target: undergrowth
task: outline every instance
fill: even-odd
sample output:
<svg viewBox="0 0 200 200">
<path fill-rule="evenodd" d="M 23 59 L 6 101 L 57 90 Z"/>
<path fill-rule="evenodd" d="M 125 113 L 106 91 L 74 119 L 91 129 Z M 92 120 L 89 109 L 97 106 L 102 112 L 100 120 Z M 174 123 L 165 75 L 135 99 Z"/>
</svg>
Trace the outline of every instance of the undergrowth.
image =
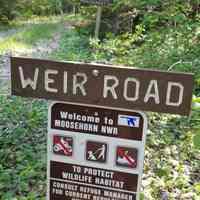
<svg viewBox="0 0 200 200">
<path fill-rule="evenodd" d="M 46 189 L 46 137 L 47 115 L 46 117 L 47 108 L 46 103 L 42 101 L 35 101 L 27 100 L 17 97 L 12 97 L 0 96 L 0 120 L 1 118 L 0 127 L 0 176 L 0 199 L 3 200 L 34 200 L 38 199 L 43 200 L 45 195 Z"/>
<path fill-rule="evenodd" d="M 197 53 L 199 50 L 198 43 L 194 43 L 197 32 L 192 32 L 188 30 L 185 34 L 179 34 L 178 30 L 168 30 L 165 32 L 155 32 L 149 33 L 144 26 L 138 26 L 134 34 L 130 33 L 116 36 L 110 33 L 101 42 L 91 39 L 91 34 L 84 29 L 78 28 L 63 30 L 58 50 L 49 56 L 55 60 L 92 61 L 105 63 L 121 64 L 140 67 L 195 72 L 195 95 L 199 96 L 199 71 Z M 1 162 L 0 167 L 0 200 L 41 200 L 45 199 L 46 184 L 46 146 L 47 104 L 43 101 L 22 99 L 18 97 L 0 96 L 0 158 Z M 140 199 L 149 200 L 200 200 L 200 178 L 199 174 L 200 160 L 200 148 L 199 143 L 200 139 L 200 112 L 198 106 L 194 106 L 190 118 L 167 115 L 153 114 L 149 113 L 149 128 L 147 137 L 146 152 L 143 183 L 143 192 Z M 26 33 L 22 40 L 28 40 L 32 37 L 32 43 L 47 34 L 42 27 L 39 31 L 40 36 L 34 36 L 38 32 L 34 30 L 34 35 L 30 34 Z M 189 34 L 186 39 L 186 33 Z M 44 33 L 40 33 L 43 29 Z"/>
<path fill-rule="evenodd" d="M 63 30 L 62 36 L 58 50 L 54 52 L 50 57 L 58 60 L 73 61 L 91 61 L 91 53 L 89 47 L 89 38 L 87 34 L 80 33 L 75 30 L 77 29 L 70 29 L 72 30 L 64 31 Z"/>
</svg>

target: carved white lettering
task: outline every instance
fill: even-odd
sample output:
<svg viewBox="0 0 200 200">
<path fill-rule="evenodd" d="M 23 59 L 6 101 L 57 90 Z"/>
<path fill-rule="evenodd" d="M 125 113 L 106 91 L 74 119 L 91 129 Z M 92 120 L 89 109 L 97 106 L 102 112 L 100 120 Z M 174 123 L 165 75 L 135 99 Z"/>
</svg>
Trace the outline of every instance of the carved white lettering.
<svg viewBox="0 0 200 200">
<path fill-rule="evenodd" d="M 104 84 L 103 93 L 103 97 L 105 98 L 109 97 L 108 96 L 109 91 L 112 95 L 114 99 L 115 99 L 119 98 L 117 96 L 117 94 L 115 90 L 116 88 L 119 84 L 119 79 L 118 81 L 117 77 L 108 75 L 105 75 L 104 78 Z M 109 87 L 109 82 L 113 82 L 114 80 L 114 83 L 110 86 Z"/>
<path fill-rule="evenodd" d="M 138 100 L 139 96 L 139 93 L 140 83 L 137 79 L 133 78 L 127 78 L 124 83 L 124 89 L 123 94 L 124 98 L 128 101 L 134 101 Z M 135 91 L 133 96 L 132 97 L 128 97 L 128 85 L 131 81 L 132 82 L 135 84 Z"/>
<path fill-rule="evenodd" d="M 49 76 L 50 75 L 54 75 L 58 74 L 58 71 L 56 70 L 46 70 L 45 73 L 45 90 L 48 92 L 57 93 L 58 91 L 59 90 L 55 88 L 51 88 L 50 85 L 51 84 L 53 84 L 55 82 L 53 78 L 52 80 Z"/>
<path fill-rule="evenodd" d="M 76 95 L 77 95 L 77 93 L 78 87 L 84 97 L 85 96 L 87 95 L 86 90 L 84 86 L 88 79 L 87 75 L 85 73 L 81 73 L 77 72 L 74 76 L 73 74 L 73 94 Z M 82 80 L 80 81 L 77 80 L 79 79 L 82 78 Z"/>
<path fill-rule="evenodd" d="M 151 80 L 148 87 L 147 91 L 144 98 L 144 102 L 147 103 L 151 97 L 152 98 L 153 98 L 156 104 L 159 104 L 160 103 L 159 92 L 158 88 L 158 84 L 157 80 Z M 152 91 L 153 89 L 153 93 Z"/>
<path fill-rule="evenodd" d="M 34 90 L 36 90 L 38 78 L 39 72 L 39 68 L 36 68 L 34 73 L 34 77 L 32 81 L 31 78 L 29 78 L 25 79 L 23 69 L 20 65 L 19 67 L 19 71 L 21 83 L 23 89 L 29 86 Z"/>
<path fill-rule="evenodd" d="M 176 106 L 177 107 L 181 105 L 183 101 L 183 98 L 184 88 L 182 84 L 175 82 L 169 82 L 168 85 L 167 92 L 166 101 L 166 105 L 172 106 Z M 178 96 L 178 100 L 176 102 L 172 102 L 171 99 L 172 93 L 172 89 L 173 87 L 177 87 L 179 90 L 179 94 L 175 95 Z"/>
<path fill-rule="evenodd" d="M 68 82 L 68 74 L 65 70 L 64 72 L 64 76 L 63 79 L 64 77 L 63 86 L 63 91 L 65 95 L 67 93 L 68 85 L 67 80 Z"/>
</svg>

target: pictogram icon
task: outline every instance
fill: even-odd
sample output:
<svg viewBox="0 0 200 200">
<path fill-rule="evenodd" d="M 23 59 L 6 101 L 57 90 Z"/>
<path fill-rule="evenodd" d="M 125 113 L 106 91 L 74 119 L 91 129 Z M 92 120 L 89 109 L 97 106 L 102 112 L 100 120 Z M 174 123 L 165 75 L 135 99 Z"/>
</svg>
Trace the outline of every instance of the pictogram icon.
<svg viewBox="0 0 200 200">
<path fill-rule="evenodd" d="M 67 156 L 72 156 L 73 150 L 73 139 L 70 137 L 68 137 L 55 135 L 53 137 L 53 152 L 56 154 Z"/>
<path fill-rule="evenodd" d="M 116 157 L 116 164 L 117 166 L 121 166 L 131 168 L 137 168 L 138 151 L 136 148 L 123 147 L 119 146 L 118 148 L 117 146 Z"/>
<path fill-rule="evenodd" d="M 86 160 L 91 161 L 99 162 L 104 163 L 106 162 L 107 156 L 107 144 L 105 143 L 101 143 L 93 141 L 88 141 L 86 144 Z"/>
</svg>

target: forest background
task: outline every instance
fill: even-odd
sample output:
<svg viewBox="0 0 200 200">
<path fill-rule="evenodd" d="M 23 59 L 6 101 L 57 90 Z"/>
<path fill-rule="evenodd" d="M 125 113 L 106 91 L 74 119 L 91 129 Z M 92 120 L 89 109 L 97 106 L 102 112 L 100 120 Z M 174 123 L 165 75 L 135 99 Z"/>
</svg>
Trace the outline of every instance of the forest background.
<svg viewBox="0 0 200 200">
<path fill-rule="evenodd" d="M 41 100 L 26 99 L 9 95 L 10 82 L 9 77 L 9 55 L 32 57 L 46 59 L 105 63 L 109 64 L 126 65 L 132 67 L 155 69 L 169 71 L 190 72 L 195 74 L 195 84 L 193 95 L 192 113 L 188 118 L 175 115 L 148 113 L 149 125 L 145 155 L 145 161 L 141 200 L 200 200 L 200 69 L 200 0 L 114 0 L 112 4 L 103 8 L 102 19 L 99 39 L 94 39 L 94 31 L 97 6 L 82 3 L 78 0 L 0 0 L 0 137 L 0 200 L 45 200 L 46 186 L 46 156 L 47 112 L 48 102 Z"/>
</svg>

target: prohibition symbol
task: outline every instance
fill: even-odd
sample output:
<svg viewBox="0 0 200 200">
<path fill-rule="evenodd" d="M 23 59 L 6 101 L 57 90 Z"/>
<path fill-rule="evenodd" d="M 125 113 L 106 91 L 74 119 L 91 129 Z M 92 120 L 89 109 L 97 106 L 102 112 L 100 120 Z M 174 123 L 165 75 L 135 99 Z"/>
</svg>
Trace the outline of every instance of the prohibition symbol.
<svg viewBox="0 0 200 200">
<path fill-rule="evenodd" d="M 66 137 L 62 136 L 54 135 L 53 140 L 53 152 L 56 154 L 67 156 L 72 156 L 73 150 L 72 152 L 73 143 L 73 139 L 70 137 Z"/>
<path fill-rule="evenodd" d="M 137 164 L 138 150 L 134 148 L 122 147 L 117 147 L 116 160 L 116 165 L 124 167 L 133 168 L 137 168 Z"/>
<path fill-rule="evenodd" d="M 86 145 L 86 160 L 91 161 L 99 162 L 104 163 L 106 162 L 107 156 L 107 144 L 105 143 L 101 143 L 92 141 L 88 141 Z"/>
</svg>

